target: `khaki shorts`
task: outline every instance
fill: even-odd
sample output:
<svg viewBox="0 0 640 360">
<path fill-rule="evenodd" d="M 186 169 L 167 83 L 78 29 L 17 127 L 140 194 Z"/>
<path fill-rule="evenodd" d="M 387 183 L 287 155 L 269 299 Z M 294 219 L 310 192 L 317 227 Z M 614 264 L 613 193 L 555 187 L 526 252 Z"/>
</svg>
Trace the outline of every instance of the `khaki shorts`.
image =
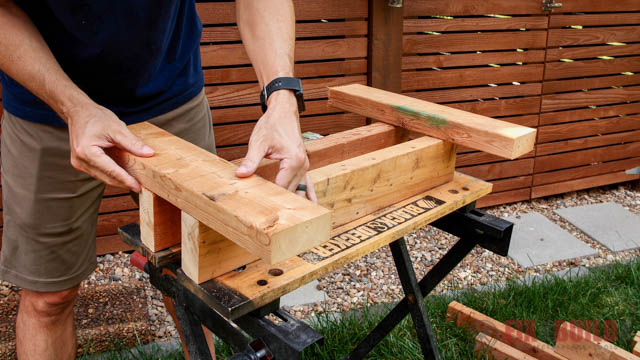
<svg viewBox="0 0 640 360">
<path fill-rule="evenodd" d="M 0 278 L 23 288 L 38 291 L 60 291 L 73 287 L 89 276 L 96 267 L 96 230 L 98 210 L 105 184 L 71 167 L 68 134 L 68 129 L 25 121 L 5 112 L 2 121 L 1 159 L 2 171 L 2 192 L 4 225 L 0 255 Z M 205 95 L 202 91 L 198 96 L 182 106 L 168 113 L 148 121 L 211 152 L 215 151 L 210 109 Z"/>
</svg>

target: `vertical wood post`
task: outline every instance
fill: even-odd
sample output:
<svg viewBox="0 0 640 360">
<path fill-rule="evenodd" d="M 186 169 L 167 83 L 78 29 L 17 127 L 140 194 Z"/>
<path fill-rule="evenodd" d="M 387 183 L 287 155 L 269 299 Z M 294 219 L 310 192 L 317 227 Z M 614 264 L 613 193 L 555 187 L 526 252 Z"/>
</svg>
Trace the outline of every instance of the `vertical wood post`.
<svg viewBox="0 0 640 360">
<path fill-rule="evenodd" d="M 400 93 L 402 89 L 401 86 L 401 74 L 403 47 L 402 43 L 403 39 L 403 7 L 391 7 L 388 0 L 369 0 L 369 25 L 368 60 L 368 85 L 381 89 Z"/>
</svg>

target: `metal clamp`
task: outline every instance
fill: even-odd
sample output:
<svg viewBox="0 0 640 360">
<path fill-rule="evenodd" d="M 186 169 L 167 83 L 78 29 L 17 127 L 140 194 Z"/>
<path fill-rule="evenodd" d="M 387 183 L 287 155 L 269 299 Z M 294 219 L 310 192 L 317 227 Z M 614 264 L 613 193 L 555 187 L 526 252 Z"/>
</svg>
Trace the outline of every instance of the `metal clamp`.
<svg viewBox="0 0 640 360">
<path fill-rule="evenodd" d="M 555 0 L 543 0 L 542 3 L 542 10 L 545 12 L 550 12 L 554 10 L 555 8 L 559 8 L 563 6 L 563 4 L 561 3 L 556 3 Z"/>
</svg>

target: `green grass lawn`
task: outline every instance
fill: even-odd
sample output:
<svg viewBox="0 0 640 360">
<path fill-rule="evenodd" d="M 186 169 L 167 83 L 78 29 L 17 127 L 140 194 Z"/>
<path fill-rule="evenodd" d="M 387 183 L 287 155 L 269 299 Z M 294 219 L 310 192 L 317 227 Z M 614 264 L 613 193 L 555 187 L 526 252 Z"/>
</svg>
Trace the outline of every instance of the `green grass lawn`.
<svg viewBox="0 0 640 360">
<path fill-rule="evenodd" d="M 640 330 L 640 258 L 630 263 L 611 265 L 591 270 L 588 275 L 567 280 L 558 278 L 540 280 L 527 285 L 514 281 L 509 283 L 502 289 L 490 291 L 465 291 L 452 296 L 430 296 L 426 301 L 427 310 L 437 336 L 439 347 L 444 359 L 473 359 L 473 334 L 446 322 L 445 317 L 447 305 L 454 300 L 503 322 L 513 320 L 536 320 L 536 338 L 554 345 L 554 321 L 570 320 L 613 320 L 617 322 L 617 339 L 613 342 L 629 352 L 634 334 Z M 312 325 L 325 336 L 325 346 L 314 346 L 304 353 L 304 359 L 341 359 L 377 324 L 384 312 L 365 310 L 361 312 L 348 314 L 339 319 L 333 316 L 322 315 Z M 410 318 L 406 318 L 370 355 L 370 359 L 421 359 L 421 353 Z M 183 359 L 180 352 L 167 353 L 157 353 L 150 355 L 138 355 L 138 359 Z M 217 344 L 218 359 L 223 359 L 230 354 L 229 348 L 222 344 Z M 112 359 L 121 359 L 118 355 Z"/>
</svg>

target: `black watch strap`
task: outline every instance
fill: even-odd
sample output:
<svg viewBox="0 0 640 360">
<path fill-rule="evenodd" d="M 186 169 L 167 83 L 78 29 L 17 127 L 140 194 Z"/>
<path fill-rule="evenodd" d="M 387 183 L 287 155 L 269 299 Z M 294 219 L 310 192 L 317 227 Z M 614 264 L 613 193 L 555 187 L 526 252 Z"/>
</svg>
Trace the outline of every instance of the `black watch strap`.
<svg viewBox="0 0 640 360">
<path fill-rule="evenodd" d="M 260 100 L 263 112 L 266 112 L 267 108 L 266 102 L 270 95 L 274 92 L 280 90 L 293 90 L 297 101 L 298 107 L 299 112 L 301 113 L 305 110 L 305 106 L 303 96 L 302 84 L 300 78 L 290 77 L 279 77 L 270 82 L 269 84 L 264 87 L 260 95 Z"/>
</svg>

